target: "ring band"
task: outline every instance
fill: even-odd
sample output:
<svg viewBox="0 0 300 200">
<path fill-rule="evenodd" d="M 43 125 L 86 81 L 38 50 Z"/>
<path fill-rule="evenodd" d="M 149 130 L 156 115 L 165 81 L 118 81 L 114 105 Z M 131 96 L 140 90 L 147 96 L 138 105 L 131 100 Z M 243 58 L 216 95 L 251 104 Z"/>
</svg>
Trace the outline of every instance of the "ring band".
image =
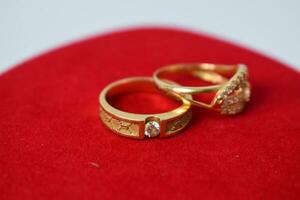
<svg viewBox="0 0 300 200">
<path fill-rule="evenodd" d="M 181 106 L 168 112 L 156 114 L 138 114 L 122 111 L 114 107 L 107 101 L 108 97 L 126 92 L 139 91 L 159 91 L 156 86 L 152 78 L 148 77 L 132 77 L 120 80 L 110 84 L 103 89 L 99 96 L 100 110 L 100 117 L 103 123 L 111 130 L 120 135 L 138 139 L 143 139 L 147 137 L 167 137 L 177 133 L 187 125 L 191 118 L 191 103 L 184 98 L 183 96 L 190 99 L 193 98 L 189 95 L 178 95 L 174 93 L 169 93 L 172 97 L 182 102 Z"/>
<path fill-rule="evenodd" d="M 195 64 L 176 64 L 163 67 L 155 71 L 153 75 L 153 79 L 157 86 L 164 91 L 178 93 L 184 98 L 189 101 L 194 105 L 204 108 L 217 111 L 223 114 L 236 114 L 242 111 L 246 103 L 250 98 L 250 85 L 248 79 L 248 71 L 246 66 L 242 64 L 234 65 L 221 65 L 202 63 L 197 63 Z M 192 87 L 177 85 L 165 80 L 162 76 L 170 73 L 183 74 L 190 74 L 203 80 L 211 82 L 216 85 Z M 214 92 L 216 93 L 214 97 L 210 103 L 200 102 L 202 101 L 197 101 L 189 97 L 184 97 L 185 94 L 194 94 L 209 93 Z M 231 74 L 232 76 L 229 80 L 223 75 Z"/>
</svg>

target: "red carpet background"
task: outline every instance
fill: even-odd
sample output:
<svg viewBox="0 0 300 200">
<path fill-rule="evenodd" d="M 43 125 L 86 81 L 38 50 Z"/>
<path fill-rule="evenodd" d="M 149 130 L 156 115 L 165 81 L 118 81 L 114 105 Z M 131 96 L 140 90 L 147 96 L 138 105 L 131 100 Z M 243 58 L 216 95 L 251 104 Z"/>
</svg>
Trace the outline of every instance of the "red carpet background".
<svg viewBox="0 0 300 200">
<path fill-rule="evenodd" d="M 300 112 L 299 101 L 300 75 L 283 64 L 244 48 L 199 34 L 179 30 L 159 28 L 143 28 L 110 33 L 72 44 L 39 56 L 21 64 L 0 77 L 0 199 L 168 199 L 300 199 Z M 98 94 L 110 82 L 129 76 L 150 76 L 154 70 L 163 65 L 183 62 L 204 62 L 229 64 L 244 63 L 248 65 L 252 87 L 252 99 L 244 112 L 240 115 L 229 117 L 194 108 L 193 120 L 184 132 L 172 138 L 137 141 L 115 135 L 101 124 L 98 117 Z M 153 99 L 153 105 L 148 109 L 156 109 L 162 98 Z M 144 102 L 136 101 L 136 108 L 147 106 Z"/>
</svg>

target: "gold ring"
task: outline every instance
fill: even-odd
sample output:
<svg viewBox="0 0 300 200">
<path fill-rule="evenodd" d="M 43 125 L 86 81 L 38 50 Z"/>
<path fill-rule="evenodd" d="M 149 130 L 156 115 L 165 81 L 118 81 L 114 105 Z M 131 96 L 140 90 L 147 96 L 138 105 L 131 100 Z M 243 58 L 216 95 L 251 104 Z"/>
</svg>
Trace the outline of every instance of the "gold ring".
<svg viewBox="0 0 300 200">
<path fill-rule="evenodd" d="M 153 79 L 157 86 L 162 90 L 179 94 L 185 99 L 189 101 L 194 105 L 204 108 L 217 111 L 223 114 L 236 114 L 242 111 L 246 103 L 250 98 L 250 85 L 248 79 L 248 71 L 246 66 L 242 64 L 234 65 L 220 65 L 204 63 L 196 63 L 194 64 L 178 64 L 170 65 L 160 68 L 154 72 Z M 215 85 L 191 87 L 178 85 L 164 79 L 164 76 L 171 73 L 180 74 L 189 74 L 206 81 L 213 83 Z M 209 93 L 214 91 L 215 95 L 210 103 L 195 100 L 192 98 L 183 96 L 187 94 L 193 95 L 194 94 Z M 226 78 L 231 75 L 231 78 Z"/>
<path fill-rule="evenodd" d="M 148 92 L 159 91 L 155 85 L 153 79 L 150 77 L 132 77 L 130 78 L 126 78 L 112 83 L 103 89 L 99 96 L 100 110 L 100 117 L 102 121 L 109 129 L 118 134 L 124 136 L 139 139 L 143 139 L 149 137 L 167 137 L 177 133 L 187 125 L 191 118 L 191 103 L 181 96 L 174 93 L 169 93 L 170 96 L 183 103 L 177 108 L 168 112 L 156 114 L 138 114 L 126 112 L 118 109 L 114 107 L 108 102 L 108 98 L 121 93 L 144 91 Z M 193 98 L 189 95 L 182 95 L 188 98 Z"/>
</svg>

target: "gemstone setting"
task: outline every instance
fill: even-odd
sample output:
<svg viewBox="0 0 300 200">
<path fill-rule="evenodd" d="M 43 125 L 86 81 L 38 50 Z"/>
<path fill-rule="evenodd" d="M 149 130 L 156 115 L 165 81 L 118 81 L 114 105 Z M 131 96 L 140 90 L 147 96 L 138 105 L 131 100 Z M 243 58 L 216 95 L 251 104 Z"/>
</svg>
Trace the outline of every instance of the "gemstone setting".
<svg viewBox="0 0 300 200">
<path fill-rule="evenodd" d="M 160 124 L 158 122 L 154 121 L 149 121 L 147 122 L 146 122 L 145 126 L 145 130 L 144 132 L 145 136 L 150 138 L 153 137 L 157 137 L 160 133 Z"/>
<path fill-rule="evenodd" d="M 220 90 L 217 96 L 216 102 L 220 105 L 222 115 L 223 114 L 227 114 L 231 115 L 236 114 L 242 111 L 244 108 L 246 104 L 250 99 L 250 85 L 248 81 L 247 72 L 246 70 L 245 72 L 241 72 L 237 74 L 236 75 L 228 84 L 224 86 L 224 88 Z"/>
</svg>

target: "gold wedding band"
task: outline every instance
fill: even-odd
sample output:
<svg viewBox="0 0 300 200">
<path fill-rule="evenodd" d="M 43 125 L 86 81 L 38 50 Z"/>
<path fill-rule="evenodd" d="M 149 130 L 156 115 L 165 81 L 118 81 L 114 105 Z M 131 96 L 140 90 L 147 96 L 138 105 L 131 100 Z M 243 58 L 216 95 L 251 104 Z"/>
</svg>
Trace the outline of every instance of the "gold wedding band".
<svg viewBox="0 0 300 200">
<path fill-rule="evenodd" d="M 195 105 L 200 107 L 218 111 L 223 114 L 236 114 L 242 111 L 246 103 L 250 98 L 250 85 L 248 79 L 248 73 L 247 68 L 244 64 L 232 65 L 221 65 L 202 63 L 197 63 L 193 64 L 176 64 L 163 67 L 155 71 L 153 75 L 153 79 L 157 86 L 162 90 L 178 94 L 183 98 Z M 192 87 L 177 85 L 170 82 L 162 77 L 170 73 L 183 74 L 190 74 L 205 81 L 209 81 L 215 85 Z M 210 103 L 195 100 L 192 98 L 184 96 L 187 94 L 193 95 L 194 94 L 209 93 L 214 91 L 216 94 Z M 230 79 L 226 78 L 226 75 L 231 75 Z"/>
<path fill-rule="evenodd" d="M 108 102 L 108 98 L 118 94 L 129 92 L 148 91 L 148 92 L 159 91 L 156 86 L 152 78 L 148 77 L 132 77 L 130 78 L 126 78 L 112 83 L 105 87 L 99 95 L 100 111 L 100 117 L 104 124 L 111 130 L 120 135 L 138 139 L 143 139 L 149 137 L 166 137 L 174 135 L 183 129 L 187 125 L 191 118 L 191 102 L 185 99 L 192 99 L 191 95 L 179 95 L 175 93 L 169 93 L 169 95 L 182 103 L 179 107 L 168 112 L 155 114 L 140 114 L 125 112 L 114 107 Z"/>
</svg>

